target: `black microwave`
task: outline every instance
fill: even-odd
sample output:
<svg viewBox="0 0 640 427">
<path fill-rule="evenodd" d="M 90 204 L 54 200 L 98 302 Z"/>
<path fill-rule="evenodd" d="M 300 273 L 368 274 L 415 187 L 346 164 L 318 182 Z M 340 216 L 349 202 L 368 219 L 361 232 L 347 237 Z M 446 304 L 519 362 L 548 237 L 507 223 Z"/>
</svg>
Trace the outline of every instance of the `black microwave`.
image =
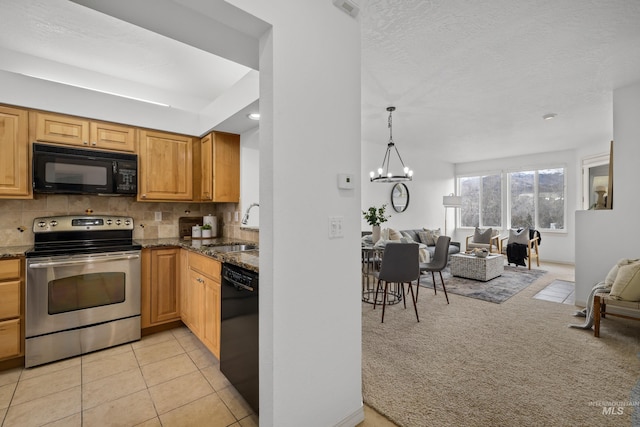
<svg viewBox="0 0 640 427">
<path fill-rule="evenodd" d="M 33 192 L 38 193 L 69 194 L 90 194 L 116 196 L 123 195 L 133 196 L 137 194 L 137 155 L 65 147 L 39 143 L 33 143 L 32 169 L 33 173 Z"/>
</svg>

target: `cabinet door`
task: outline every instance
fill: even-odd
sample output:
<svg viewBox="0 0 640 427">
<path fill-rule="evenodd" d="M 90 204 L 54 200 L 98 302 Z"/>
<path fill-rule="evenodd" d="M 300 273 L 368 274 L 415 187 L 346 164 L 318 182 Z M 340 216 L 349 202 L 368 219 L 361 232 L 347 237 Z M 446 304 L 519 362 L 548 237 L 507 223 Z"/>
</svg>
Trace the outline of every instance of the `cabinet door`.
<svg viewBox="0 0 640 427">
<path fill-rule="evenodd" d="M 213 139 L 212 134 L 210 134 L 201 139 L 201 151 L 200 156 L 201 170 L 201 189 L 200 200 L 205 201 L 211 201 L 213 198 Z"/>
<path fill-rule="evenodd" d="M 164 248 L 162 249 L 146 249 L 142 250 L 141 267 L 141 328 L 147 328 L 154 325 L 180 319 L 179 262 L 180 248 Z"/>
<path fill-rule="evenodd" d="M 21 284 L 20 280 L 12 281 L 0 282 L 0 320 L 19 317 L 21 313 L 21 292 L 20 294 Z"/>
<path fill-rule="evenodd" d="M 123 151 L 135 152 L 136 129 L 131 127 L 101 122 L 90 122 L 90 145 L 96 148 Z"/>
<path fill-rule="evenodd" d="M 0 198 L 5 197 L 25 198 L 26 196 L 30 196 L 30 173 L 28 149 L 28 111 L 9 107 L 0 106 L 0 153 L 3 153 L 0 157 Z"/>
<path fill-rule="evenodd" d="M 202 340 L 202 333 L 204 321 L 204 309 L 203 305 L 204 285 L 205 280 L 204 275 L 190 268 L 189 289 L 188 316 L 191 331 Z"/>
<path fill-rule="evenodd" d="M 21 347 L 21 332 L 20 319 L 14 319 L 0 322 L 0 359 L 4 359 L 21 355 L 22 352 Z"/>
<path fill-rule="evenodd" d="M 176 248 L 170 249 L 154 249 L 151 253 L 151 287 L 150 302 L 151 306 L 150 315 L 150 319 L 152 324 L 162 323 L 180 319 L 179 290 L 179 267 L 180 263 L 179 258 L 180 249 Z"/>
<path fill-rule="evenodd" d="M 235 134 L 223 133 L 215 132 L 213 136 L 213 202 L 233 202 L 238 203 L 240 198 L 240 136 Z"/>
<path fill-rule="evenodd" d="M 192 138 L 184 136 L 151 131 L 141 130 L 139 134 L 139 188 L 138 201 L 165 200 L 192 200 L 193 196 L 192 185 Z"/>
<path fill-rule="evenodd" d="M 89 121 L 73 117 L 61 115 L 36 112 L 35 115 L 36 119 L 35 130 L 36 140 L 38 141 L 59 143 L 80 146 L 89 146 Z"/>
<path fill-rule="evenodd" d="M 220 316 L 221 292 L 220 283 L 209 278 L 205 282 L 203 290 L 204 317 L 204 321 L 202 333 L 202 341 L 217 358 L 220 359 Z"/>
</svg>

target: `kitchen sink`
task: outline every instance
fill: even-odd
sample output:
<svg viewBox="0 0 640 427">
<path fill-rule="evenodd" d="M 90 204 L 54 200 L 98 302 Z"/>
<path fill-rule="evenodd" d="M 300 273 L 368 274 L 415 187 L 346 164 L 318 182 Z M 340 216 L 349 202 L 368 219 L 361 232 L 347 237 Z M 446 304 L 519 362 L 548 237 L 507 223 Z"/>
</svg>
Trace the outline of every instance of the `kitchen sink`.
<svg viewBox="0 0 640 427">
<path fill-rule="evenodd" d="M 252 244 L 237 244 L 235 245 L 225 245 L 217 246 L 219 245 L 210 246 L 214 251 L 226 253 L 227 252 L 237 252 L 254 250 L 258 250 L 258 245 Z"/>
</svg>

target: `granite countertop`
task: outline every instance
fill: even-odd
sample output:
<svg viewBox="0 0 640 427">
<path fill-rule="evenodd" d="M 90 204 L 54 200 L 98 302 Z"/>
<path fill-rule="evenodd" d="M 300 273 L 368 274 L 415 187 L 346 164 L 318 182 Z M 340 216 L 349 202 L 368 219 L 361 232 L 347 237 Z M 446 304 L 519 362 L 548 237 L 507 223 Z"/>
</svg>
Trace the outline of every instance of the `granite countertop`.
<svg viewBox="0 0 640 427">
<path fill-rule="evenodd" d="M 232 264 L 255 272 L 259 272 L 259 249 L 239 252 L 224 252 L 216 251 L 215 246 L 242 244 L 257 244 L 254 242 L 250 242 L 237 239 L 225 238 L 199 239 L 190 240 L 177 238 L 164 238 L 160 239 L 149 239 L 135 240 L 144 248 L 173 247 L 180 247 L 209 256 L 221 262 Z M 0 247 L 0 258 L 8 258 L 24 256 L 27 251 L 31 250 L 34 246 L 10 246 L 6 247 Z"/>
<path fill-rule="evenodd" d="M 34 246 L 9 246 L 7 247 L 0 247 L 0 258 L 9 258 L 21 256 L 24 256 L 27 251 L 31 250 Z"/>
<path fill-rule="evenodd" d="M 216 251 L 215 246 L 243 244 L 249 244 L 258 245 L 254 242 L 243 241 L 239 239 L 225 238 L 199 239 L 161 238 L 163 239 L 147 239 L 135 240 L 145 248 L 172 247 L 179 247 L 203 254 L 211 257 L 221 262 L 232 264 L 255 272 L 259 272 L 259 249 L 239 252 L 224 252 Z"/>
</svg>

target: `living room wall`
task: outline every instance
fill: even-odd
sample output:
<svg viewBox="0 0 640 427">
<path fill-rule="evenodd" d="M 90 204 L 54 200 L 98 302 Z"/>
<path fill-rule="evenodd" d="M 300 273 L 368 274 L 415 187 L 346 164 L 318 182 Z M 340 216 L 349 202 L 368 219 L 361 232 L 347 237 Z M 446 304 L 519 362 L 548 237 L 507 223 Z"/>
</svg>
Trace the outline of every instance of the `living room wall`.
<svg viewBox="0 0 640 427">
<path fill-rule="evenodd" d="M 556 232 L 542 232 L 541 260 L 565 263 L 575 263 L 575 247 L 574 240 L 575 232 L 574 217 L 576 209 L 581 209 L 580 159 L 576 151 L 571 150 L 455 164 L 439 161 L 421 161 L 416 164 L 409 164 L 414 171 L 414 180 L 406 183 L 410 194 L 410 204 L 406 212 L 396 213 L 391 209 L 390 198 L 392 183 L 370 183 L 368 176 L 369 171 L 378 167 L 384 153 L 385 145 L 379 142 L 363 141 L 362 156 L 362 208 L 387 204 L 391 218 L 383 226 L 400 229 L 427 227 L 444 229 L 444 217 L 445 213 L 441 197 L 455 191 L 455 175 L 483 173 L 522 168 L 544 168 L 552 165 L 565 167 L 567 179 L 566 197 L 567 201 L 566 224 L 565 230 Z M 466 236 L 473 233 L 473 229 L 455 229 L 455 213 L 453 209 L 447 209 L 447 234 L 452 235 L 452 240 L 461 242 L 463 247 Z M 404 145 L 401 153 L 404 159 L 428 159 L 432 157 L 427 150 Z M 367 231 L 371 228 L 363 218 L 362 230 Z M 507 235 L 506 227 L 501 234 Z"/>
<path fill-rule="evenodd" d="M 640 249 L 638 249 L 638 235 L 635 224 L 640 207 L 640 200 L 637 187 L 640 180 L 640 170 L 637 163 L 640 158 L 640 120 L 640 80 L 633 84 L 615 89 L 613 93 L 613 138 L 614 142 L 613 163 L 613 210 L 576 211 L 576 303 L 584 305 L 593 285 L 604 278 L 611 267 L 621 258 L 640 258 Z"/>
<path fill-rule="evenodd" d="M 545 260 L 563 263 L 574 263 L 575 259 L 574 240 L 575 230 L 574 215 L 575 209 L 581 209 L 579 195 L 581 191 L 580 182 L 576 177 L 579 160 L 574 149 L 565 151 L 552 152 L 474 162 L 455 164 L 455 175 L 468 175 L 500 172 L 521 169 L 540 169 L 561 166 L 565 167 L 566 183 L 565 197 L 566 201 L 565 226 L 564 230 L 542 232 L 542 240 L 540 248 L 540 259 L 543 264 Z M 457 238 L 463 241 L 465 236 L 474 233 L 472 228 L 457 230 Z M 508 236 L 505 219 L 503 215 L 504 228 L 501 233 L 502 236 Z"/>
<path fill-rule="evenodd" d="M 410 198 L 407 210 L 401 213 L 393 211 L 390 199 L 393 183 L 376 183 L 370 182 L 369 171 L 379 168 L 386 149 L 386 141 L 382 137 L 381 142 L 363 141 L 362 146 L 361 167 L 362 191 L 361 195 L 362 211 L 371 206 L 387 205 L 387 213 L 391 215 L 388 221 L 382 226 L 396 229 L 431 228 L 441 228 L 444 232 L 444 218 L 445 212 L 442 202 L 442 197 L 454 191 L 453 163 L 432 160 L 434 155 L 422 147 L 412 147 L 404 144 L 399 148 L 404 161 L 414 172 L 413 180 L 405 183 L 409 191 Z M 448 233 L 451 234 L 453 227 L 453 213 L 450 209 L 447 221 Z M 371 231 L 371 227 L 361 216 L 361 230 L 366 231 Z"/>
</svg>

